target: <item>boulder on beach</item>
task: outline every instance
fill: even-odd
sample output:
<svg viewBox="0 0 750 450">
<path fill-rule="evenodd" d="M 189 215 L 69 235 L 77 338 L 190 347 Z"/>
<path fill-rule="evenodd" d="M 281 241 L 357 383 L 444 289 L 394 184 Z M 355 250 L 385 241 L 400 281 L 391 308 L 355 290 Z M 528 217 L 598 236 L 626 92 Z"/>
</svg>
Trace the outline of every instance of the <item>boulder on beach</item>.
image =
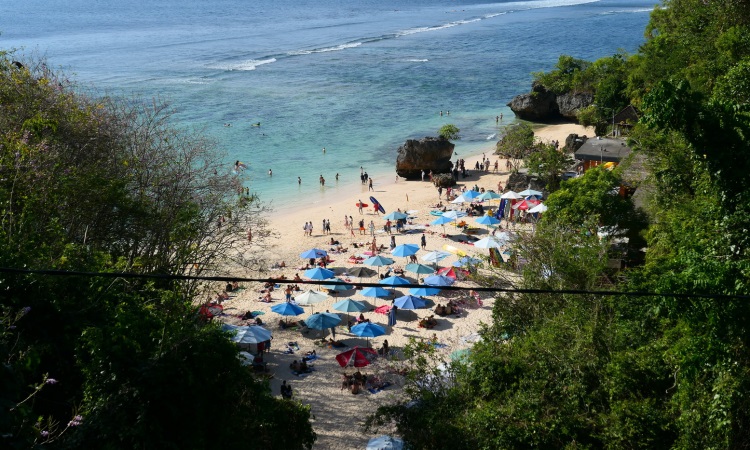
<svg viewBox="0 0 750 450">
<path fill-rule="evenodd" d="M 451 159 L 455 145 L 445 138 L 426 137 L 420 140 L 410 139 L 403 145 L 398 148 L 398 154 L 396 164 L 396 172 L 398 176 L 408 179 L 421 179 L 421 173 L 423 169 L 426 173 L 433 172 L 433 174 L 443 173 L 447 173 L 451 171 L 452 167 Z"/>
</svg>

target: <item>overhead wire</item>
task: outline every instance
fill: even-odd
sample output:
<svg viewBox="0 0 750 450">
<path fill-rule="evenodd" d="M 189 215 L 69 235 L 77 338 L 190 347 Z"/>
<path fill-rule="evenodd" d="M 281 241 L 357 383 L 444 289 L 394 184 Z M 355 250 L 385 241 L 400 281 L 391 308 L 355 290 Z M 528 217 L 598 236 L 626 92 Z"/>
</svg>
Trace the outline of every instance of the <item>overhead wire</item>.
<svg viewBox="0 0 750 450">
<path fill-rule="evenodd" d="M 46 276 L 69 276 L 115 278 L 172 280 L 181 281 L 199 281 L 236 282 L 288 283 L 312 285 L 355 285 L 364 287 L 437 288 L 441 290 L 508 293 L 531 294 L 555 294 L 578 295 L 611 296 L 644 297 L 696 298 L 709 299 L 735 299 L 750 300 L 750 295 L 730 294 L 714 294 L 632 291 L 610 291 L 575 289 L 535 289 L 511 287 L 485 287 L 439 286 L 423 284 L 407 284 L 395 286 L 389 286 L 378 283 L 364 282 L 353 282 L 326 280 L 301 280 L 270 278 L 260 278 L 229 276 L 186 275 L 168 274 L 146 274 L 126 272 L 91 272 L 45 269 L 14 268 L 0 267 L 0 273 L 45 275 Z"/>
</svg>

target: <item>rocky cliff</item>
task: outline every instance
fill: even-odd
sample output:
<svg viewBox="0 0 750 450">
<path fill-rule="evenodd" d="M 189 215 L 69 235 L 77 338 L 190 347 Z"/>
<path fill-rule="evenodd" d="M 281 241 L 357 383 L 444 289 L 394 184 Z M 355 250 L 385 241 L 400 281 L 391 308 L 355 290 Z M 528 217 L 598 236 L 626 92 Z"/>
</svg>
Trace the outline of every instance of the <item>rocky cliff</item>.
<svg viewBox="0 0 750 450">
<path fill-rule="evenodd" d="M 511 102 L 507 104 L 519 119 L 533 121 L 546 121 L 564 119 L 573 121 L 577 121 L 577 113 L 579 109 L 589 106 L 593 103 L 593 94 L 586 92 L 574 93 L 570 92 L 561 95 L 557 95 L 549 91 L 539 83 L 534 82 L 531 93 L 517 95 Z"/>
<path fill-rule="evenodd" d="M 450 172 L 452 167 L 451 158 L 455 145 L 446 139 L 430 137 L 426 137 L 420 140 L 407 140 L 398 150 L 398 154 L 396 164 L 396 171 L 398 176 L 410 179 L 421 179 L 421 171 L 423 170 L 428 174 L 431 170 L 434 174 Z"/>
</svg>

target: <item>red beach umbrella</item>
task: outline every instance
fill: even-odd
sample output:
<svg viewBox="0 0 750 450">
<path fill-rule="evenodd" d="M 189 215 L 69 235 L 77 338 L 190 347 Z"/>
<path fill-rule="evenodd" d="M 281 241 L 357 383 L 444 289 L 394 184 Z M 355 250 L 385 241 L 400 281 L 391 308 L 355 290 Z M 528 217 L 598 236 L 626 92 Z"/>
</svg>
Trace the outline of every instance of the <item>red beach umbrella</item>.
<svg viewBox="0 0 750 450">
<path fill-rule="evenodd" d="M 437 272 L 438 275 L 443 275 L 454 279 L 458 278 L 455 272 L 453 267 L 446 267 L 439 269 Z"/>
<path fill-rule="evenodd" d="M 354 348 L 345 352 L 339 354 L 335 357 L 341 367 L 353 366 L 358 368 L 367 366 L 378 357 L 377 351 L 371 348 L 366 348 L 355 346 Z"/>
<path fill-rule="evenodd" d="M 540 203 L 538 200 L 528 199 L 517 203 L 514 207 L 514 209 L 522 210 L 527 210 L 532 208 Z"/>
</svg>

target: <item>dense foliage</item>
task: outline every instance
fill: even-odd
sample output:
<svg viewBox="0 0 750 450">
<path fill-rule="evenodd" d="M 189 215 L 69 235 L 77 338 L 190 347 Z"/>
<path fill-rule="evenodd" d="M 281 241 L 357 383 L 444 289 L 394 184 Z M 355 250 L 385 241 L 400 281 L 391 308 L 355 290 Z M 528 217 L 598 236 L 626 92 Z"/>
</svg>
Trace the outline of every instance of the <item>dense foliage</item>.
<svg viewBox="0 0 750 450">
<path fill-rule="evenodd" d="M 197 283 L 117 277 L 51 276 L 5 272 L 0 275 L 0 354 L 4 361 L 0 378 L 0 447 L 23 448 L 46 445 L 62 448 L 305 448 L 314 441 L 307 407 L 273 398 L 266 382 L 258 381 L 239 362 L 236 349 L 216 325 L 201 322 L 194 303 L 203 290 Z M 261 208 L 254 197 L 240 194 L 241 183 L 208 141 L 170 125 L 169 109 L 161 104 L 87 97 L 40 62 L 14 63 L 8 54 L 0 54 L 0 267 L 165 275 L 204 273 L 222 265 L 251 263 L 238 248 L 248 226 L 256 227 L 258 239 L 263 240 Z"/>
<path fill-rule="evenodd" d="M 619 171 L 590 170 L 581 178 L 567 182 L 547 200 L 549 209 L 533 237 L 524 237 L 516 245 L 520 260 L 525 260 L 518 287 L 648 292 L 658 295 L 517 295 L 500 297 L 495 303 L 493 320 L 464 363 L 450 371 L 453 381 L 437 387 L 415 383 L 408 400 L 380 409 L 371 424 L 393 421 L 414 448 L 627 448 L 738 449 L 750 447 L 750 301 L 719 295 L 750 294 L 750 175 L 748 154 L 750 81 L 750 2 L 736 0 L 667 0 L 652 13 L 645 43 L 635 56 L 609 58 L 589 64 L 562 57 L 557 71 L 539 78 L 560 88 L 595 87 L 598 105 L 636 104 L 645 114 L 629 139 L 637 155 L 645 157 L 646 180 L 638 187 L 648 195 L 642 212 L 614 192 L 623 177 Z M 645 248 L 644 263 L 618 272 L 608 268 L 607 260 L 625 236 L 633 247 Z M 609 76 L 588 78 L 588 70 L 600 65 Z"/>
</svg>

